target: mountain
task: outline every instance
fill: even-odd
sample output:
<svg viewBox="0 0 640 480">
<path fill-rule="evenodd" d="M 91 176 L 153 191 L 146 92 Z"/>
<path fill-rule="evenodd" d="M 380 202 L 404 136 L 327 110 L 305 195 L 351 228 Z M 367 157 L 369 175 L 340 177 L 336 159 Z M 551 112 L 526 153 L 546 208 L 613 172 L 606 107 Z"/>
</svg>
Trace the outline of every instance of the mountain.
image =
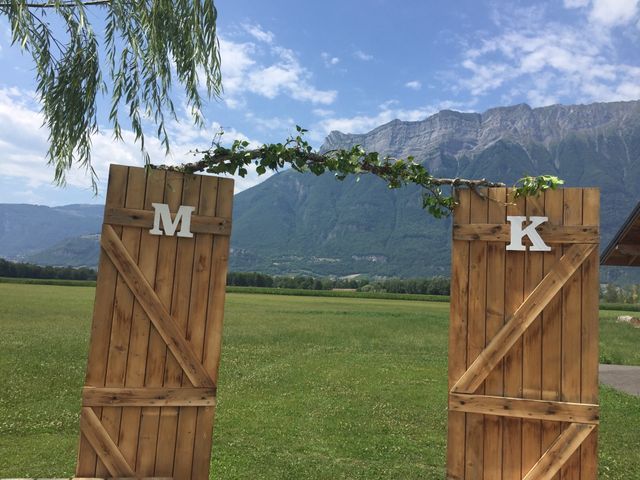
<svg viewBox="0 0 640 480">
<path fill-rule="evenodd" d="M 411 155 L 438 176 L 493 179 L 510 184 L 524 175 L 553 174 L 565 179 L 567 186 L 600 186 L 602 195 L 602 243 L 606 244 L 640 197 L 640 101 L 565 106 L 559 105 L 533 109 L 525 104 L 491 109 L 483 113 L 464 113 L 446 110 L 418 122 L 393 121 L 364 134 L 352 135 L 332 131 L 321 148 L 325 151 L 360 144 L 366 150 L 403 158 Z M 358 273 L 408 276 L 419 276 L 449 273 L 450 220 L 433 220 L 421 209 L 419 191 L 411 188 L 389 191 L 380 179 L 363 177 L 357 184 L 352 178 L 340 183 L 330 176 L 316 177 L 289 171 L 278 174 L 261 184 L 237 195 L 235 199 L 231 270 L 258 270 L 271 273 L 353 274 Z"/>
<path fill-rule="evenodd" d="M 46 248 L 34 254 L 28 255 L 23 259 L 27 262 L 38 265 L 85 267 L 97 269 L 100 247 L 100 233 L 83 235 L 68 238 L 48 248 Z"/>
<path fill-rule="evenodd" d="M 392 121 L 365 134 L 330 133 L 322 147 L 323 151 L 360 144 L 367 150 L 397 157 L 412 156 L 438 176 L 493 179 L 511 184 L 523 175 L 554 174 L 564 179 L 567 186 L 597 186 L 601 188 L 602 245 L 606 245 L 640 198 L 640 101 L 568 106 L 556 105 L 535 109 L 525 105 L 495 108 L 482 113 L 464 113 L 446 110 L 417 122 Z M 416 188 L 389 190 L 378 178 L 363 176 L 359 182 L 349 178 L 341 182 L 329 175 L 320 176 L 284 171 L 235 196 L 234 219 L 230 265 L 232 271 L 259 271 L 275 274 L 353 275 L 358 274 L 411 277 L 449 274 L 451 219 L 434 220 L 421 207 L 420 191 Z M 0 257 L 30 260 L 48 264 L 90 265 L 97 239 L 77 238 L 99 232 L 103 206 L 75 205 L 51 208 L 41 206 L 0 204 Z M 605 281 L 620 275 L 620 270 L 603 269 Z"/>
<path fill-rule="evenodd" d="M 104 205 L 69 205 L 57 207 L 23 204 L 0 204 L 0 257 L 16 260 L 24 260 L 31 255 L 35 254 L 73 237 L 90 234 L 100 233 Z"/>
</svg>

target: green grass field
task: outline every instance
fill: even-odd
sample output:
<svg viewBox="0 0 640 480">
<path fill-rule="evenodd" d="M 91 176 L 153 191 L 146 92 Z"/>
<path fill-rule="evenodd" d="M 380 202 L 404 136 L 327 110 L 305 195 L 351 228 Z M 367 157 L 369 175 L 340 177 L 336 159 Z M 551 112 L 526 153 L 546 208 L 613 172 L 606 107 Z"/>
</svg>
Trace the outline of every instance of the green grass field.
<svg viewBox="0 0 640 480">
<path fill-rule="evenodd" d="M 446 427 L 447 304 L 375 299 L 285 296 L 231 293 L 227 297 L 224 346 L 218 396 L 219 404 L 214 435 L 212 479 L 348 478 L 353 479 L 444 479 Z M 93 296 L 93 288 L 0 284 L 0 477 L 60 477 L 73 475 L 77 442 L 79 394 L 83 381 Z M 600 479 L 640 479 L 640 399 L 604 388 L 601 392 Z M 602 351 L 627 363 L 640 363 L 637 353 L 638 336 L 612 320 L 618 312 L 603 312 Z"/>
</svg>

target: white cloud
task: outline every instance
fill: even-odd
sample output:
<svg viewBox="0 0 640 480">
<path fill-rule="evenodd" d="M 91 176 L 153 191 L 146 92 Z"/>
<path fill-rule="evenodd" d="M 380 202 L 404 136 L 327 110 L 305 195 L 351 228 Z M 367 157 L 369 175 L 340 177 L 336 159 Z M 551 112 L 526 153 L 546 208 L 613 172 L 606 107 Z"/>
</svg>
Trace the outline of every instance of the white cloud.
<svg viewBox="0 0 640 480">
<path fill-rule="evenodd" d="M 592 8 L 588 18 L 593 22 L 610 27 L 628 24 L 638 16 L 638 0 L 593 0 Z"/>
<path fill-rule="evenodd" d="M 320 117 L 326 117 L 334 114 L 334 111 L 332 110 L 320 108 L 316 108 L 312 110 L 313 114 Z"/>
<path fill-rule="evenodd" d="M 524 97 L 535 107 L 564 101 L 583 102 L 625 100 L 637 99 L 637 89 L 629 87 L 640 83 L 640 70 L 637 65 L 618 61 L 615 49 L 614 32 L 603 27 L 604 17 L 601 23 L 595 24 L 592 17 L 598 6 L 594 1 L 592 12 L 577 10 L 577 24 L 561 24 L 546 18 L 544 12 L 537 11 L 535 15 L 507 17 L 502 14 L 498 26 L 501 30 L 498 34 L 480 39 L 478 46 L 467 50 L 462 57 L 461 66 L 469 73 L 457 81 L 457 89 L 469 92 L 472 96 L 480 96 L 500 90 L 507 92 L 503 97 L 503 101 L 519 100 Z M 616 9 L 611 5 L 612 15 L 608 21 L 610 25 L 623 19 L 633 19 L 632 9 Z M 573 8 L 592 5 L 575 1 L 565 2 L 565 6 Z"/>
<path fill-rule="evenodd" d="M 48 131 L 42 127 L 43 119 L 32 92 L 15 88 L 0 88 L 0 125 L 12 125 L 11 129 L 0 129 L 0 148 L 3 153 L 0 157 L 0 168 L 3 178 L 11 178 L 16 191 L 17 198 L 38 198 L 27 193 L 52 184 L 54 169 L 46 165 L 46 153 L 48 146 Z M 205 148 L 209 146 L 216 132 L 220 131 L 220 125 L 214 122 L 208 125 L 206 129 L 196 129 L 187 121 L 179 123 L 173 122 L 167 126 L 172 140 L 171 148 L 173 153 L 165 157 L 164 149 L 159 140 L 152 136 L 147 136 L 145 145 L 154 164 L 175 164 L 194 161 L 194 157 L 189 152 L 196 148 Z M 133 131 L 123 130 L 123 142 L 113 140 L 111 129 L 105 129 L 92 137 L 92 164 L 99 178 L 99 190 L 105 193 L 109 163 L 142 166 L 144 162 Z M 68 172 L 66 177 L 68 185 L 90 190 L 91 178 L 88 172 L 80 168 L 74 168 Z M 250 141 L 250 149 L 259 146 L 263 143 L 251 138 L 232 128 L 224 128 L 225 132 L 223 138 L 229 142 L 236 139 Z M 236 178 L 236 191 L 244 190 L 258 182 L 257 175 L 253 174 L 244 179 Z"/>
<path fill-rule="evenodd" d="M 260 25 L 250 25 L 246 24 L 242 26 L 247 32 L 257 40 L 264 43 L 271 44 L 274 42 L 275 35 L 272 32 L 263 30 Z"/>
<path fill-rule="evenodd" d="M 321 56 L 326 67 L 329 68 L 336 65 L 341 61 L 338 57 L 332 56 L 328 53 L 327 52 L 323 52 L 322 51 Z"/>
<path fill-rule="evenodd" d="M 406 83 L 405 82 L 405 87 L 406 87 L 413 90 L 420 90 L 422 86 L 422 84 L 420 81 L 416 80 L 413 80 Z"/>
<path fill-rule="evenodd" d="M 366 53 L 361 50 L 356 50 L 353 54 L 354 57 L 362 61 L 370 61 L 374 59 L 373 55 Z"/>
<path fill-rule="evenodd" d="M 270 43 L 267 54 L 258 50 L 256 45 L 250 42 L 237 42 L 221 37 L 220 42 L 224 90 L 223 99 L 228 107 L 233 108 L 243 107 L 246 102 L 246 94 L 255 94 L 272 100 L 282 94 L 299 101 L 328 105 L 334 102 L 337 96 L 337 91 L 316 88 L 312 83 L 312 74 L 308 69 L 302 66 L 296 54 L 292 50 Z"/>
<path fill-rule="evenodd" d="M 565 8 L 578 8 L 587 7 L 590 3 L 591 0 L 564 0 L 564 4 Z"/>
</svg>

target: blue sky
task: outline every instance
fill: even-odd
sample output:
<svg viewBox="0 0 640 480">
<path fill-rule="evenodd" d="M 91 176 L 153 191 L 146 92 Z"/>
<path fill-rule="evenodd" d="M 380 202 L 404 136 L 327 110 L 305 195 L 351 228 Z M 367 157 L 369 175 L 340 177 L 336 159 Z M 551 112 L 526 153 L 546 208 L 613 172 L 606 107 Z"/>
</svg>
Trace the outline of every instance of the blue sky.
<svg viewBox="0 0 640 480">
<path fill-rule="evenodd" d="M 197 130 L 184 112 L 179 123 L 171 124 L 172 156 L 166 160 L 159 142 L 149 141 L 153 163 L 190 161 L 189 150 L 208 146 L 215 132 L 224 127 L 226 139 L 242 138 L 256 144 L 283 140 L 299 124 L 310 130 L 309 137 L 317 147 L 332 129 L 348 133 L 365 132 L 394 119 L 418 121 L 442 109 L 481 112 L 491 107 L 524 103 L 534 106 L 640 99 L 640 0 L 571 0 L 543 2 L 482 1 L 400 1 L 394 0 L 298 2 L 279 0 L 217 0 L 218 26 L 221 48 L 224 96 L 205 105 L 206 128 Z M 45 165 L 47 139 L 35 94 L 30 58 L 11 45 L 7 22 L 0 23 L 0 203 L 34 203 L 50 205 L 102 202 L 109 162 L 142 165 L 142 158 L 130 132 L 125 132 L 125 142 L 114 142 L 107 123 L 93 139 L 93 161 L 102 183 L 99 197 L 92 196 L 89 179 L 81 170 L 70 173 L 66 189 L 52 186 L 53 170 Z M 250 187 L 264 178 L 237 179 L 237 191 Z"/>
</svg>

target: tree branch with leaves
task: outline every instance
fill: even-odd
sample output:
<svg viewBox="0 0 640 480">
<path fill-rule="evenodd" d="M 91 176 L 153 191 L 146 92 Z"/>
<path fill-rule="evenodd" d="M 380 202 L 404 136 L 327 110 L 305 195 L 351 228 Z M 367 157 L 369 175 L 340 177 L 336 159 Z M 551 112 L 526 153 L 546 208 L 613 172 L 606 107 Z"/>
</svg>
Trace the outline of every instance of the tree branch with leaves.
<svg viewBox="0 0 640 480">
<path fill-rule="evenodd" d="M 245 177 L 252 167 L 260 175 L 289 167 L 301 173 L 309 172 L 318 175 L 331 171 L 339 181 L 350 175 L 372 174 L 382 179 L 391 190 L 408 185 L 415 185 L 421 188 L 424 208 L 432 215 L 437 218 L 448 216 L 456 205 L 455 199 L 451 190 L 445 191 L 446 187 L 466 187 L 477 191 L 482 187 L 506 187 L 504 183 L 490 181 L 486 179 L 443 178 L 434 176 L 422 165 L 414 161 L 413 157 L 402 159 L 381 155 L 377 152 L 367 152 L 358 144 L 349 149 L 336 149 L 321 153 L 314 150 L 304 137 L 306 129 L 296 125 L 296 135 L 290 137 L 283 143 L 265 144 L 258 148 L 250 149 L 247 141 L 235 140 L 229 148 L 221 144 L 222 132 L 218 135 L 209 149 L 193 151 L 194 155 L 203 157 L 195 162 L 174 166 L 161 165 L 153 168 L 159 168 L 186 173 L 205 172 L 215 174 L 227 174 Z M 548 189 L 555 189 L 564 182 L 557 177 L 548 175 L 522 177 L 514 186 L 513 194 L 515 198 L 522 196 L 534 196 Z"/>
</svg>

